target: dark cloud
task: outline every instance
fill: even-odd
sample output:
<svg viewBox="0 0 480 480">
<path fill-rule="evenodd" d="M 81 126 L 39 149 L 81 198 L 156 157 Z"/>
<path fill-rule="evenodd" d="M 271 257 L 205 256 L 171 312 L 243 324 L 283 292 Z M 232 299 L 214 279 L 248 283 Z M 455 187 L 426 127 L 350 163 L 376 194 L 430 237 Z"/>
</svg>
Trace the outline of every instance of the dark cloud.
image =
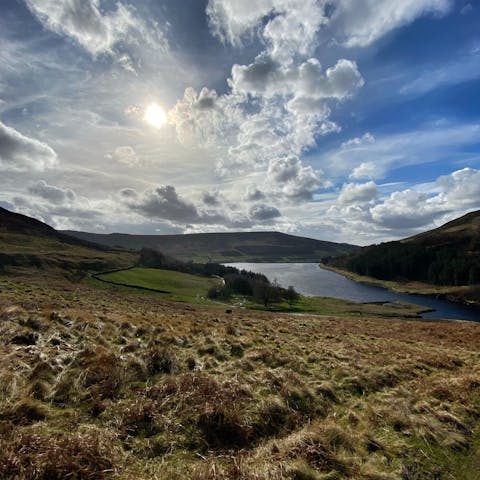
<svg viewBox="0 0 480 480">
<path fill-rule="evenodd" d="M 0 122 L 0 170 L 12 170 L 16 171 L 33 170 L 41 171 L 47 168 L 54 166 L 57 160 L 57 156 L 54 150 L 46 144 L 35 139 L 25 136 L 13 128 L 6 125 Z"/>
<path fill-rule="evenodd" d="M 141 196 L 136 195 L 132 189 L 125 189 L 120 192 L 127 202 L 129 208 L 147 217 L 168 220 L 175 222 L 188 223 L 198 223 L 201 219 L 197 208 L 191 203 L 180 197 L 177 193 L 175 187 L 168 185 L 144 192 Z"/>
<path fill-rule="evenodd" d="M 69 202 L 75 201 L 76 197 L 75 193 L 70 189 L 63 189 L 52 185 L 48 185 L 44 180 L 40 180 L 30 186 L 28 190 L 32 194 L 42 198 L 51 202 L 51 203 L 62 204 Z"/>
<path fill-rule="evenodd" d="M 249 201 L 256 201 L 264 199 L 265 197 L 264 193 L 258 189 L 255 185 L 249 185 L 246 190 L 244 197 L 244 200 Z"/>
<path fill-rule="evenodd" d="M 216 192 L 209 193 L 211 192 L 204 192 L 202 196 L 202 200 L 205 205 L 212 206 L 217 206 L 221 205 L 220 195 L 219 192 L 214 191 Z"/>
<path fill-rule="evenodd" d="M 253 206 L 250 210 L 250 217 L 254 220 L 262 221 L 269 220 L 280 217 L 281 215 L 280 211 L 276 208 L 268 205 L 259 204 Z"/>
</svg>

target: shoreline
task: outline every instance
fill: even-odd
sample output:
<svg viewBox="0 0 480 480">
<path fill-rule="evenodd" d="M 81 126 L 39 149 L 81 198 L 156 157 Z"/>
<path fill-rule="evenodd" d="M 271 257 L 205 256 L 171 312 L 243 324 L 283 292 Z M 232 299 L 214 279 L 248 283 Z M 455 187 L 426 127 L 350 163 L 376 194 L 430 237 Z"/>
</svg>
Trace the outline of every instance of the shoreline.
<svg viewBox="0 0 480 480">
<path fill-rule="evenodd" d="M 383 288 L 396 293 L 401 293 L 413 295 L 418 295 L 433 298 L 437 300 L 445 300 L 468 307 L 480 309 L 480 302 L 467 297 L 469 288 L 468 286 L 439 286 L 413 281 L 404 283 L 390 280 L 382 280 L 372 277 L 364 276 L 339 268 L 319 262 L 319 267 L 325 270 L 331 271 L 347 278 L 355 282 L 371 286 Z"/>
</svg>

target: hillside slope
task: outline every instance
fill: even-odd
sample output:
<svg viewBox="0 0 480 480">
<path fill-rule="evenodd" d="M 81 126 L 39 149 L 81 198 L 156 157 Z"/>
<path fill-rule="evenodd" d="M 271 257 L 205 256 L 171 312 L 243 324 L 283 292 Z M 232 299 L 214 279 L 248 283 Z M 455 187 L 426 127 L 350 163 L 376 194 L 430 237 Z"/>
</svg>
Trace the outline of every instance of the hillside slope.
<svg viewBox="0 0 480 480">
<path fill-rule="evenodd" d="M 104 270 L 110 268 L 123 267 L 133 264 L 135 256 L 129 252 L 123 251 L 116 251 L 103 245 L 97 245 L 88 241 L 69 236 L 36 219 L 0 208 L 0 271 L 9 268 L 27 267 L 48 268 L 53 268 L 70 271 L 75 270 Z"/>
<path fill-rule="evenodd" d="M 449 286 L 472 286 L 480 284 L 480 210 L 463 216 L 436 229 L 398 241 L 387 242 L 382 244 L 365 247 L 349 255 L 329 260 L 327 264 L 333 267 L 344 269 L 357 274 L 384 280 L 407 281 L 416 281 L 434 285 Z"/>
<path fill-rule="evenodd" d="M 480 324 L 469 322 L 433 322 L 361 317 L 295 316 L 235 309 L 228 315 L 220 309 L 175 304 L 152 297 L 91 289 L 84 285 L 22 282 L 0 278 L 0 478 L 7 480 L 55 479 L 100 480 L 266 480 L 333 479 L 356 480 L 478 479 L 480 449 L 478 414 L 480 403 Z"/>
<path fill-rule="evenodd" d="M 64 233 L 85 240 L 113 247 L 118 246 L 135 250 L 139 250 L 144 247 L 156 249 L 167 255 L 184 260 L 191 260 L 199 262 L 212 261 L 220 262 L 229 261 L 307 261 L 316 262 L 327 256 L 334 256 L 346 254 L 358 248 L 352 245 L 329 242 L 275 232 L 208 233 L 177 235 L 133 235 L 116 233 L 112 234 L 96 234 L 72 231 L 66 231 Z"/>
</svg>

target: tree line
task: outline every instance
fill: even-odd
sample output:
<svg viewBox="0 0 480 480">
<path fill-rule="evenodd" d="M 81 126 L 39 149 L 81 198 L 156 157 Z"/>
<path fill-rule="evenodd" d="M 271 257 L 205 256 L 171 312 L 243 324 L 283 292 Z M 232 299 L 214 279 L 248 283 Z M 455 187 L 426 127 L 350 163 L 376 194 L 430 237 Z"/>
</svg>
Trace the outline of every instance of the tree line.
<svg viewBox="0 0 480 480">
<path fill-rule="evenodd" d="M 480 259 L 478 255 L 470 255 L 463 250 L 453 246 L 427 246 L 411 243 L 387 242 L 369 248 L 360 253 L 350 255 L 342 260 L 343 265 L 349 270 L 358 274 L 385 280 L 412 280 L 439 285 L 472 285 L 480 283 Z M 327 259 L 325 263 L 338 264 L 334 259 Z"/>
</svg>

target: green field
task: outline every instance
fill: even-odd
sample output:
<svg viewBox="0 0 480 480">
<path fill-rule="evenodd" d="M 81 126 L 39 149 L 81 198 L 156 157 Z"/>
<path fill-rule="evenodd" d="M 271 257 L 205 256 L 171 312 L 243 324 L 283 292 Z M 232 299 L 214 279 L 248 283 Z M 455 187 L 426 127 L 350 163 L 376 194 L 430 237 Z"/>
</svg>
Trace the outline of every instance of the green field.
<svg viewBox="0 0 480 480">
<path fill-rule="evenodd" d="M 101 280 L 122 284 L 127 286 L 166 291 L 167 293 L 156 293 L 163 298 L 177 301 L 198 303 L 199 301 L 203 303 L 203 298 L 211 287 L 217 285 L 219 280 L 214 278 L 210 278 L 187 274 L 169 270 L 142 268 L 131 269 L 97 276 Z"/>
<path fill-rule="evenodd" d="M 137 287 L 133 293 L 150 294 L 174 301 L 197 303 L 211 303 L 211 301 L 205 298 L 208 289 L 219 283 L 218 279 L 202 277 L 169 270 L 141 268 L 130 269 L 96 276 L 101 280 L 115 283 L 120 285 L 103 284 L 104 287 L 120 290 L 132 291 L 131 287 Z M 271 304 L 266 308 L 262 305 L 239 296 L 232 298 L 229 304 L 255 309 L 302 314 L 333 315 L 348 316 L 380 316 L 395 317 L 402 316 L 415 317 L 422 311 L 422 307 L 416 305 L 403 303 L 393 304 L 361 303 L 326 297 L 307 297 L 301 296 L 299 301 L 291 306 L 284 302 Z M 102 286 L 98 280 L 93 279 L 95 286 Z M 163 290 L 169 293 L 154 292 L 150 290 Z M 142 291 L 139 287 L 147 290 Z"/>
<path fill-rule="evenodd" d="M 409 317 L 414 318 L 428 310 L 421 306 L 404 302 L 387 303 L 383 304 L 381 302 L 363 303 L 329 297 L 309 297 L 301 296 L 298 302 L 293 305 L 289 305 L 285 300 L 280 303 L 273 303 L 266 308 L 260 304 L 252 302 L 245 302 L 245 306 L 257 310 L 265 310 L 289 313 L 344 316 L 354 317 L 371 316 L 394 317 Z"/>
</svg>

